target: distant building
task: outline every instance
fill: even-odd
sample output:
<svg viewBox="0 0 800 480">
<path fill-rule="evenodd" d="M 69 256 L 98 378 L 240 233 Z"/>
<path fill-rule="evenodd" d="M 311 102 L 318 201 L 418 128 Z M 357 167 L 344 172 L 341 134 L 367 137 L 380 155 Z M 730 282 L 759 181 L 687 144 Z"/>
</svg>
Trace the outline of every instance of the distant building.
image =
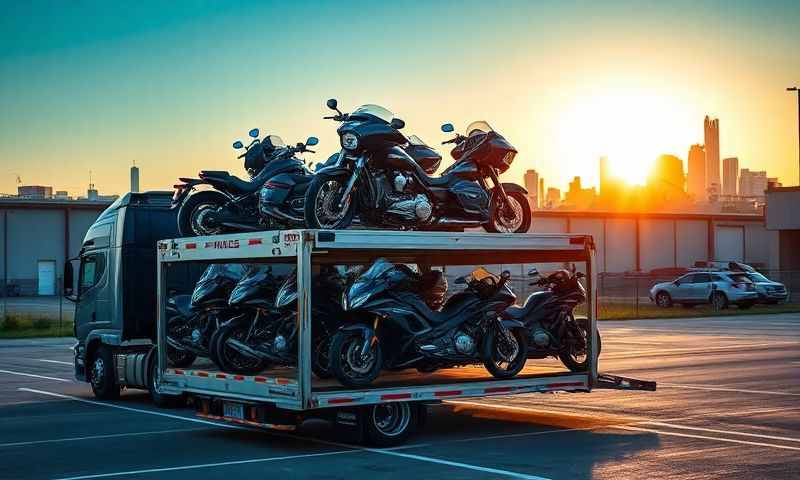
<svg viewBox="0 0 800 480">
<path fill-rule="evenodd" d="M 781 188 L 783 187 L 782 183 L 779 181 L 777 177 L 768 177 L 767 181 L 768 189 L 769 190 Z"/>
<path fill-rule="evenodd" d="M 612 176 L 610 172 L 610 167 L 608 158 L 605 156 L 601 156 L 599 160 L 599 195 L 604 197 L 605 201 L 610 202 L 617 200 L 624 190 L 624 185 L 621 180 Z"/>
<path fill-rule="evenodd" d="M 752 171 L 746 168 L 740 170 L 739 187 L 739 195 L 743 196 L 764 197 L 768 186 L 768 181 L 766 171 Z"/>
<path fill-rule="evenodd" d="M 70 198 L 68 192 L 69 191 L 60 190 L 55 192 L 55 194 L 53 198 L 59 200 L 69 200 Z"/>
<path fill-rule="evenodd" d="M 707 115 L 704 121 L 704 132 L 706 159 L 706 186 L 714 191 L 718 194 L 721 193 L 720 188 L 720 158 L 719 135 L 719 119 L 710 119 Z"/>
<path fill-rule="evenodd" d="M 685 192 L 685 178 L 683 170 L 683 163 L 681 159 L 673 155 L 659 155 L 647 179 L 647 188 L 654 193 L 660 193 L 667 198 L 682 197 Z"/>
<path fill-rule="evenodd" d="M 597 196 L 596 190 L 594 187 L 588 188 L 582 188 L 580 176 L 575 176 L 573 181 L 569 183 L 569 190 L 565 193 L 564 203 L 567 207 L 577 209 L 587 209 L 591 207 Z"/>
<path fill-rule="evenodd" d="M 545 203 L 546 208 L 557 208 L 561 203 L 561 193 L 560 189 L 553 187 L 549 187 L 546 194 Z"/>
<path fill-rule="evenodd" d="M 135 193 L 139 193 L 139 168 L 134 165 L 130 168 L 130 191 Z"/>
<path fill-rule="evenodd" d="M 533 208 L 537 208 L 540 206 L 538 192 L 540 176 L 536 170 L 531 169 L 526 171 L 524 175 L 524 182 L 525 188 L 528 192 L 528 195 L 530 203 Z"/>
<path fill-rule="evenodd" d="M 688 158 L 688 164 L 687 187 L 689 193 L 694 196 L 695 200 L 699 202 L 706 202 L 708 193 L 707 191 L 706 172 L 706 153 L 703 145 L 695 144 L 690 147 Z"/>
<path fill-rule="evenodd" d="M 723 172 L 722 195 L 737 195 L 738 179 L 738 175 L 739 171 L 738 166 L 738 158 L 736 157 L 724 158 L 722 168 Z"/>
<path fill-rule="evenodd" d="M 544 178 L 540 176 L 537 194 L 537 201 L 538 203 L 540 208 L 544 206 L 543 205 L 545 201 L 545 193 Z"/>
<path fill-rule="evenodd" d="M 30 185 L 28 186 L 18 186 L 18 196 L 23 198 L 34 199 L 49 199 L 53 197 L 53 190 L 51 186 Z"/>
</svg>

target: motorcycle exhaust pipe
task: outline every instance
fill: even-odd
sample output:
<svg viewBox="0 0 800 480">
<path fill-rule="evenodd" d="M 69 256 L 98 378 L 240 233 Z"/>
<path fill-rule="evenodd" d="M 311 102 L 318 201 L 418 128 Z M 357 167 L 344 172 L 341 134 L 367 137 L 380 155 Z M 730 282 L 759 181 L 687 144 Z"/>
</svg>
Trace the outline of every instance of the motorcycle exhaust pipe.
<svg viewBox="0 0 800 480">
<path fill-rule="evenodd" d="M 256 350 L 244 343 L 238 340 L 233 338 L 226 339 L 226 344 L 235 350 L 239 353 L 244 355 L 253 359 L 259 360 L 268 359 L 268 356 Z"/>
<path fill-rule="evenodd" d="M 302 223 L 305 219 L 302 217 L 298 217 L 290 215 L 280 210 L 279 208 L 270 206 L 263 205 L 261 208 L 263 212 L 269 215 L 283 220 L 287 220 L 294 223 Z"/>
<path fill-rule="evenodd" d="M 167 344 L 177 350 L 184 351 L 188 351 L 203 356 L 208 354 L 204 350 L 185 344 L 173 338 L 168 336 L 167 339 Z"/>
</svg>

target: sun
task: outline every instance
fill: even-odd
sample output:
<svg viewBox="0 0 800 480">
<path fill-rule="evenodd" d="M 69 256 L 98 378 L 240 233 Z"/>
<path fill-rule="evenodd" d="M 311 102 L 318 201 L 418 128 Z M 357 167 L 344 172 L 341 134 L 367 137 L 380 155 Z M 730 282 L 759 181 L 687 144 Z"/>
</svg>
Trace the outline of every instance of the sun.
<svg viewBox="0 0 800 480">
<path fill-rule="evenodd" d="M 657 155 L 670 152 L 684 158 L 689 147 L 687 142 L 684 150 L 675 148 L 687 138 L 691 138 L 691 115 L 678 99 L 672 95 L 661 92 L 643 91 L 633 91 L 626 89 L 600 92 L 577 96 L 563 111 L 560 132 L 568 132 L 559 139 L 570 156 L 575 157 L 578 163 L 593 169 L 588 177 L 594 178 L 600 156 L 608 157 L 612 175 L 632 184 L 644 184 Z"/>
</svg>

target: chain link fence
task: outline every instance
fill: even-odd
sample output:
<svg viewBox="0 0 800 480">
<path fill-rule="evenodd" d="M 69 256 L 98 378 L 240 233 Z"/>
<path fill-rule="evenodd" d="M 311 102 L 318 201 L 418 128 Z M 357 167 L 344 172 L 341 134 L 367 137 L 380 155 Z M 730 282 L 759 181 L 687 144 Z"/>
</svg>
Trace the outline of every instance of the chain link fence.
<svg viewBox="0 0 800 480">
<path fill-rule="evenodd" d="M 30 294 L 27 289 L 21 288 L 18 284 L 9 282 L 0 289 L 0 338 L 30 337 L 45 336 L 72 336 L 75 305 L 64 298 L 63 280 L 59 276 L 56 281 L 56 294 L 39 296 Z"/>
</svg>

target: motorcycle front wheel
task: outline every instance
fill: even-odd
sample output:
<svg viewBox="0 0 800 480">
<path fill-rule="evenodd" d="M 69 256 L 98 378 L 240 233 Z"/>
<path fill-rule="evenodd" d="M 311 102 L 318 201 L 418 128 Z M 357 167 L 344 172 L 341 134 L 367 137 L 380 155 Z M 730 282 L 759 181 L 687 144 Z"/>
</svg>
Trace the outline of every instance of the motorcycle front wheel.
<svg viewBox="0 0 800 480">
<path fill-rule="evenodd" d="M 340 383 L 346 386 L 360 388 L 368 386 L 377 378 L 382 368 L 383 361 L 381 348 L 379 342 L 373 342 L 369 351 L 366 355 L 362 355 L 361 350 L 363 339 L 358 333 L 350 332 L 337 332 L 332 339 L 330 351 L 330 371 Z"/>
<path fill-rule="evenodd" d="M 579 333 L 580 337 L 571 339 L 568 343 L 565 350 L 559 353 L 559 358 L 564 365 L 572 372 L 581 372 L 586 370 L 588 365 L 588 353 L 586 348 L 588 339 L 589 327 L 588 319 L 580 319 L 575 321 L 579 331 L 573 332 L 573 336 Z M 598 357 L 602 348 L 600 333 L 598 331 L 597 338 Z"/>
<path fill-rule="evenodd" d="M 352 223 L 355 212 L 355 206 L 351 196 L 345 202 L 343 206 L 339 207 L 341 196 L 345 189 L 347 178 L 342 176 L 336 177 L 318 175 L 311 182 L 305 196 L 304 214 L 306 226 L 313 229 L 345 229 Z"/>
<path fill-rule="evenodd" d="M 484 336 L 481 347 L 481 355 L 485 368 L 496 378 L 506 379 L 515 377 L 524 367 L 527 359 L 528 344 L 524 328 L 515 328 L 508 330 L 510 337 L 506 337 L 506 333 L 497 329 L 492 329 Z"/>
<path fill-rule="evenodd" d="M 187 198 L 181 206 L 178 212 L 177 220 L 179 233 L 183 237 L 210 235 L 218 234 L 223 232 L 222 227 L 211 225 L 208 220 L 208 213 L 213 211 L 225 204 L 228 199 L 221 193 L 209 190 L 195 193 Z"/>
<path fill-rule="evenodd" d="M 239 352 L 232 346 L 227 343 L 228 339 L 235 339 L 243 342 L 247 334 L 247 329 L 231 325 L 225 325 L 220 327 L 216 334 L 218 361 L 218 365 L 226 372 L 238 374 L 249 375 L 258 373 L 268 367 L 268 362 L 263 359 L 255 359 Z"/>
<path fill-rule="evenodd" d="M 530 228 L 532 220 L 530 205 L 526 196 L 520 192 L 507 192 L 506 197 L 508 201 L 503 201 L 500 194 L 496 193 L 492 196 L 490 208 L 490 218 L 488 223 L 484 225 L 485 230 L 492 233 L 526 233 Z"/>
</svg>

